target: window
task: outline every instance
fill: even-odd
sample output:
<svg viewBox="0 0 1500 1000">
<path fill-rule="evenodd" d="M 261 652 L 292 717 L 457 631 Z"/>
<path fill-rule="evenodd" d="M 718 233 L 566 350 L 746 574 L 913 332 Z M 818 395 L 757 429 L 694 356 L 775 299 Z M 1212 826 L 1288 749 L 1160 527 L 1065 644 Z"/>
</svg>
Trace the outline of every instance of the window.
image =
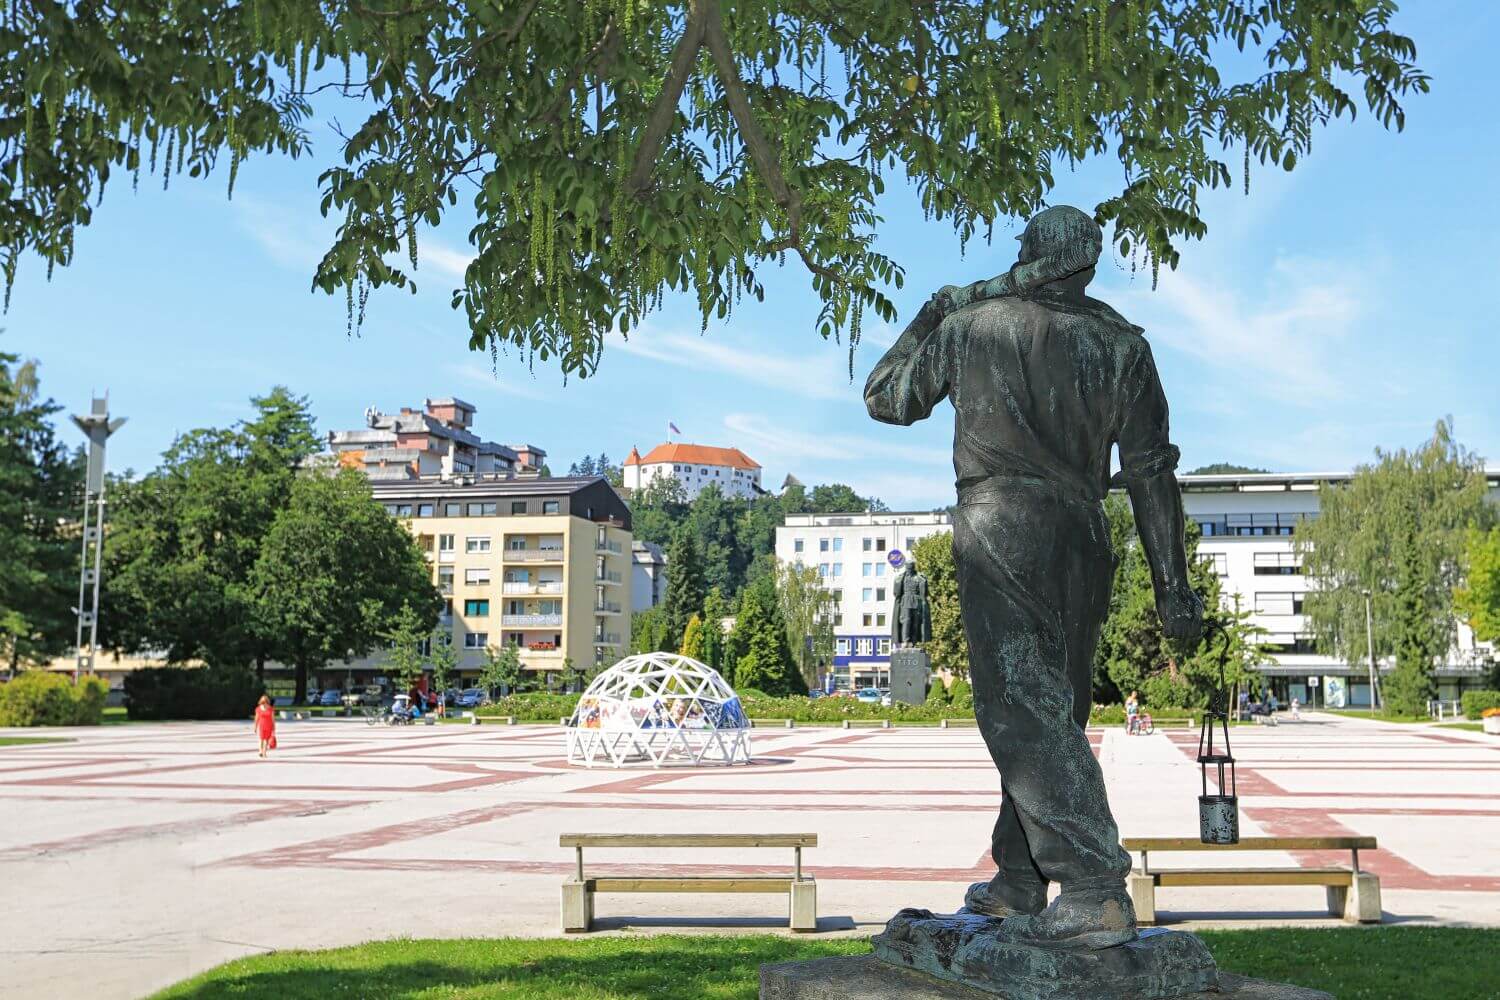
<svg viewBox="0 0 1500 1000">
<path fill-rule="evenodd" d="M 886 565 L 883 561 L 878 563 L 874 564 L 875 570 L 875 576 L 882 577 L 885 575 Z"/>
<path fill-rule="evenodd" d="M 873 539 L 869 537 L 862 538 L 862 550 L 867 552 L 872 551 Z"/>
<path fill-rule="evenodd" d="M 467 617 L 487 617 L 489 614 L 489 608 L 490 602 L 486 599 L 469 599 L 464 601 L 464 615 Z"/>
<path fill-rule="evenodd" d="M 825 563 L 821 563 L 818 567 L 818 575 L 825 578 L 829 576 L 830 568 L 829 564 Z"/>
<path fill-rule="evenodd" d="M 512 515 L 523 515 L 527 513 L 528 507 L 527 501 L 521 500 L 511 502 L 510 509 Z"/>
<path fill-rule="evenodd" d="M 874 588 L 867 587 L 862 589 L 862 601 L 868 602 L 873 600 Z"/>
<path fill-rule="evenodd" d="M 802 553 L 804 550 L 804 540 L 799 538 L 794 540 L 794 553 Z"/>
<path fill-rule="evenodd" d="M 887 623 L 887 617 L 885 613 L 877 613 L 876 618 L 876 625 L 884 627 Z"/>
<path fill-rule="evenodd" d="M 842 626 L 843 618 L 841 611 L 834 614 L 832 621 L 833 626 Z"/>
<path fill-rule="evenodd" d="M 454 577 L 454 569 L 451 565 L 439 567 L 438 578 L 439 591 L 444 594 L 451 594 L 453 589 Z"/>
<path fill-rule="evenodd" d="M 1222 577 L 1227 575 L 1227 553 L 1200 553 L 1199 558 L 1201 562 L 1208 563 L 1215 575 Z"/>
<path fill-rule="evenodd" d="M 842 551 L 842 537 L 835 537 L 832 541 L 832 550 L 836 552 Z"/>
<path fill-rule="evenodd" d="M 886 588 L 876 588 L 876 601 L 883 602 L 886 600 Z"/>
<path fill-rule="evenodd" d="M 483 553 L 491 551 L 491 539 L 488 537 L 471 536 L 466 538 L 466 553 Z"/>
<path fill-rule="evenodd" d="M 819 541 L 819 552 L 826 552 L 830 551 L 830 539 L 826 538 L 821 538 Z"/>
<path fill-rule="evenodd" d="M 471 502 L 466 505 L 466 512 L 468 516 L 495 516 L 497 512 L 497 504 L 494 502 Z"/>
<path fill-rule="evenodd" d="M 873 564 L 867 562 L 862 564 L 862 576 L 868 577 L 873 575 Z"/>
<path fill-rule="evenodd" d="M 556 500 L 544 500 L 542 504 L 542 514 L 556 514 L 560 512 L 560 501 Z"/>
<path fill-rule="evenodd" d="M 871 627 L 873 624 L 873 615 L 868 613 L 862 615 L 862 625 L 866 627 Z"/>
<path fill-rule="evenodd" d="M 434 505 L 430 503 L 418 504 L 417 512 L 417 516 L 426 518 L 434 516 Z"/>
<path fill-rule="evenodd" d="M 512 551 L 525 551 L 527 547 L 525 537 L 509 537 L 507 544 L 507 548 Z"/>
<path fill-rule="evenodd" d="M 525 606 L 525 602 L 521 600 L 511 600 L 506 602 L 505 614 L 514 616 L 517 615 L 522 615 L 526 613 Z"/>
<path fill-rule="evenodd" d="M 910 552 L 914 547 L 916 543 L 916 538 L 908 536 L 905 540 L 906 551 Z"/>
<path fill-rule="evenodd" d="M 1274 615 L 1290 615 L 1303 613 L 1303 594 L 1288 592 L 1256 592 L 1255 597 L 1255 612 L 1259 614 Z"/>
<path fill-rule="evenodd" d="M 835 647 L 836 655 L 847 656 L 850 652 L 850 638 L 837 638 Z"/>
<path fill-rule="evenodd" d="M 843 597 L 843 591 L 840 589 L 835 589 L 830 592 L 831 601 L 836 604 L 842 603 Z"/>
<path fill-rule="evenodd" d="M 438 536 L 438 550 L 441 552 L 450 552 L 454 551 L 455 537 L 453 534 L 442 534 Z"/>
<path fill-rule="evenodd" d="M 486 567 L 479 568 L 469 568 L 465 570 L 465 575 L 464 582 L 468 585 L 487 585 L 491 582 L 490 569 Z"/>
<path fill-rule="evenodd" d="M 458 503 L 446 503 L 444 506 L 444 516 L 449 517 L 456 517 L 461 516 L 462 505 Z"/>
<path fill-rule="evenodd" d="M 398 504 L 396 511 L 397 516 L 409 518 L 413 515 L 413 508 L 411 504 Z"/>
<path fill-rule="evenodd" d="M 1301 562 L 1298 554 L 1292 553 L 1261 552 L 1253 555 L 1253 574 L 1258 575 L 1297 575 L 1301 573 Z"/>
<path fill-rule="evenodd" d="M 551 599 L 539 601 L 539 613 L 543 615 L 558 615 L 562 614 L 562 600 Z"/>
<path fill-rule="evenodd" d="M 875 541 L 875 549 L 877 552 L 881 552 L 885 551 L 886 545 L 886 540 L 883 538 L 877 538 Z"/>
<path fill-rule="evenodd" d="M 488 633 L 484 632 L 469 632 L 465 634 L 464 643 L 465 648 L 470 649 L 484 649 L 488 644 Z"/>
<path fill-rule="evenodd" d="M 832 565 L 832 576 L 837 578 L 842 576 L 842 563 L 836 563 Z"/>
<path fill-rule="evenodd" d="M 874 641 L 870 638 L 862 638 L 858 640 L 858 655 L 865 656 L 872 655 L 874 647 Z"/>
<path fill-rule="evenodd" d="M 881 638 L 878 643 L 878 650 L 881 655 L 889 655 L 891 650 L 891 638 Z"/>
</svg>

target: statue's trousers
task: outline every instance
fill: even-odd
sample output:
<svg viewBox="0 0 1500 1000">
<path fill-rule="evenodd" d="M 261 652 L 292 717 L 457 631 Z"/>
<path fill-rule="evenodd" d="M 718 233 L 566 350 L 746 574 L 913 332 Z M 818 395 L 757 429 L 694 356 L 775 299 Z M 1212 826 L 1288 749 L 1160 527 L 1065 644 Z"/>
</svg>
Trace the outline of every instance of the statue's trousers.
<svg viewBox="0 0 1500 1000">
<path fill-rule="evenodd" d="M 1023 884 L 1044 880 L 1082 889 L 1123 879 L 1131 866 L 1108 805 L 1102 772 L 1085 735 L 1091 700 L 1091 665 L 1109 602 L 1114 561 L 1106 517 L 1098 499 L 1071 496 L 1041 481 L 1006 484 L 994 480 L 961 494 L 955 522 L 954 550 L 978 726 L 1002 777 L 1003 804 L 993 837 L 993 856 L 1004 878 Z"/>
</svg>

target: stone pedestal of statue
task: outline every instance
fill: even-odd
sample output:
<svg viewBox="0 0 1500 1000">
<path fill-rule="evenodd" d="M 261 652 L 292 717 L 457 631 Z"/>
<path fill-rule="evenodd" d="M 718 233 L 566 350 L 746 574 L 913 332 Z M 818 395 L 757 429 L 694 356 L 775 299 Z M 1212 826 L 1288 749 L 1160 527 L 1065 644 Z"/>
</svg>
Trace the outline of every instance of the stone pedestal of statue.
<svg viewBox="0 0 1500 1000">
<path fill-rule="evenodd" d="M 915 705 L 925 703 L 928 682 L 931 674 L 930 657 L 924 649 L 913 647 L 892 649 L 890 663 L 890 686 L 892 701 Z"/>
<path fill-rule="evenodd" d="M 1143 929 L 1138 940 L 1109 949 L 1039 947 L 1006 939 L 1000 920 L 964 911 L 950 915 L 936 915 L 924 910 L 902 910 L 873 941 L 874 954 L 761 966 L 760 1000 L 996 1000 L 1168 1000 L 1332 1000 L 1328 993 L 1219 973 L 1204 944 L 1195 935 L 1158 928 Z"/>
</svg>

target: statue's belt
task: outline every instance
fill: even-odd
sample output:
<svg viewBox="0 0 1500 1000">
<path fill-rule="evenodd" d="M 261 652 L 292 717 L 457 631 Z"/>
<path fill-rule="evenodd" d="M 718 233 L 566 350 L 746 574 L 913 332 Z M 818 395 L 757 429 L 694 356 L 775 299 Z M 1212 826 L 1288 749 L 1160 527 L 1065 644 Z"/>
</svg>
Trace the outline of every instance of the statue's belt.
<svg viewBox="0 0 1500 1000">
<path fill-rule="evenodd" d="M 1103 497 L 1073 485 L 1028 475 L 998 474 L 978 479 L 964 480 L 957 485 L 958 501 L 960 506 L 1010 503 L 1028 498 L 1045 497 L 1069 503 L 1100 503 Z"/>
</svg>

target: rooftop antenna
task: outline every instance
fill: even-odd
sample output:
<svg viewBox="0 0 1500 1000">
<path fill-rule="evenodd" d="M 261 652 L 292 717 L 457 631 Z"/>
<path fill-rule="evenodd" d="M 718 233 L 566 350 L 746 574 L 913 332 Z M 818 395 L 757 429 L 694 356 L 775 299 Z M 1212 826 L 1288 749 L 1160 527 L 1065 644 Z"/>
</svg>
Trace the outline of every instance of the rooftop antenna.
<svg viewBox="0 0 1500 1000">
<path fill-rule="evenodd" d="M 93 396 L 89 414 L 70 418 L 89 440 L 86 469 L 79 599 L 77 607 L 76 656 L 74 675 L 75 684 L 83 673 L 93 673 L 96 646 L 100 587 L 102 572 L 102 540 L 105 505 L 105 457 L 107 439 L 126 422 L 126 418 L 111 419 L 108 410 L 108 392 L 102 398 Z M 85 628 L 89 634 L 87 646 L 83 644 Z M 94 523 L 90 526 L 91 512 Z"/>
</svg>

